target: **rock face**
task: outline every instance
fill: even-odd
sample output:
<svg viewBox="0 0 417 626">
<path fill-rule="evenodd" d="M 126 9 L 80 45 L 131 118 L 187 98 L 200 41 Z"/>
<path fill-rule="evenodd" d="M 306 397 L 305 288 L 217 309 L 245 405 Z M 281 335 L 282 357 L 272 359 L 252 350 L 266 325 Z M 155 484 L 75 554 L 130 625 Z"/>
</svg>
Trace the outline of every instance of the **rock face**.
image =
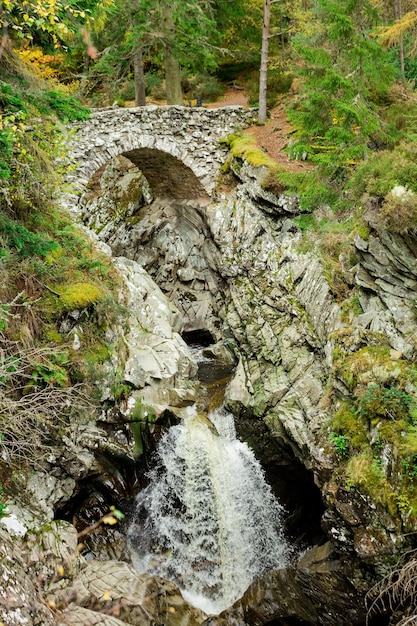
<svg viewBox="0 0 417 626">
<path fill-rule="evenodd" d="M 0 591 L 0 620 L 8 626 L 50 626 L 57 625 L 84 626 L 98 624 L 109 626 L 151 626 L 168 623 L 173 626 L 199 626 L 207 616 L 185 602 L 174 585 L 159 579 L 138 575 L 126 562 L 112 561 L 100 561 L 86 562 L 79 554 L 77 547 L 77 532 L 71 524 L 64 522 L 54 522 L 21 539 L 13 539 L 5 532 L 0 530 L 1 545 L 0 550 L 2 573 L 2 583 Z"/>
<path fill-rule="evenodd" d="M 216 340 L 227 338 L 239 360 L 235 376 L 227 390 L 226 404 L 239 417 L 238 426 L 247 439 L 254 435 L 254 447 L 272 474 L 282 465 L 288 464 L 290 456 L 313 473 L 315 484 L 319 486 L 325 510 L 321 527 L 343 553 L 349 550 L 370 561 L 379 559 L 378 553 L 393 550 L 398 529 L 392 519 L 369 501 L 375 520 L 359 512 L 364 496 L 352 489 L 349 493 L 331 479 L 338 460 L 328 438 L 334 407 L 351 393 L 339 376 L 333 382 L 337 395 L 328 398 L 329 381 L 334 375 L 334 353 L 344 335 L 351 337 L 348 350 L 356 350 L 369 340 L 368 332 L 386 335 L 391 349 L 410 357 L 413 353 L 415 281 L 413 275 L 415 261 L 412 243 L 391 235 L 374 231 L 367 241 L 357 238 L 356 245 L 360 260 L 357 271 L 360 300 L 364 313 L 346 318 L 335 299 L 317 255 L 300 251 L 300 233 L 289 218 L 297 213 L 297 198 L 284 195 L 278 197 L 262 188 L 263 174 L 245 163 L 234 161 L 231 168 L 238 182 L 229 186 L 227 196 L 221 185 L 210 201 L 193 198 L 149 198 L 149 188 L 142 186 L 141 173 L 125 163 L 119 180 L 135 174 L 141 200 L 133 198 L 124 215 L 120 211 L 117 197 L 112 197 L 106 185 L 114 166 L 111 162 L 95 185 L 94 193 L 85 195 L 80 206 L 83 219 L 114 252 L 139 262 L 181 312 L 183 330 L 208 330 Z M 274 464 L 268 456 L 269 441 L 275 441 Z M 262 421 L 267 433 L 259 437 L 258 419 Z M 315 508 L 323 513 L 318 497 Z"/>
<path fill-rule="evenodd" d="M 129 310 L 129 317 L 127 323 L 128 330 L 125 338 L 129 351 L 125 366 L 123 378 L 135 388 L 140 389 L 154 381 L 164 381 L 173 387 L 175 376 L 193 378 L 197 370 L 197 366 L 184 341 L 178 333 L 182 327 L 182 321 L 174 305 L 170 303 L 146 272 L 134 261 L 120 257 L 115 260 L 116 266 L 123 275 L 127 290 L 126 305 Z"/>
<path fill-rule="evenodd" d="M 416 526 L 404 501 L 389 507 L 383 499 L 368 493 L 358 477 L 347 484 L 336 471 L 342 456 L 330 439 L 334 415 L 344 402 L 354 404 L 369 385 L 400 379 L 404 366 L 400 359 L 416 355 L 414 310 L 417 287 L 416 247 L 412 239 L 379 231 L 372 223 L 370 237 L 355 240 L 358 258 L 356 277 L 361 313 L 345 312 L 335 298 L 317 254 L 300 249 L 301 235 L 292 219 L 298 212 L 297 197 L 284 194 L 277 196 L 262 187 L 265 173 L 237 159 L 230 164 L 232 173 L 215 188 L 226 150 L 217 140 L 248 120 L 249 113 L 236 110 L 215 113 L 174 107 L 99 111 L 80 129 L 70 158 L 83 160 L 75 175 L 82 197 L 71 209 L 111 253 L 126 285 L 122 300 L 127 312 L 125 327 L 112 329 L 108 343 L 126 345 L 126 355 L 108 366 L 113 376 L 116 370 L 126 395 L 118 402 L 110 385 L 103 384 L 102 402 L 106 403 L 101 423 L 86 425 L 84 441 L 77 440 L 77 452 L 84 461 L 78 468 L 71 452 L 59 471 L 42 483 L 42 514 L 48 519 L 79 490 L 80 483 L 101 469 L 98 459 L 112 459 L 105 481 L 111 485 L 128 483 L 116 468 L 135 460 L 151 442 L 151 431 L 158 428 L 158 420 L 180 416 L 182 408 L 195 400 L 195 362 L 180 334 L 202 330 L 232 350 L 238 364 L 226 394 L 226 405 L 236 415 L 239 434 L 251 443 L 264 464 L 270 481 L 288 510 L 287 532 L 301 548 L 317 544 L 291 569 L 273 573 L 252 585 L 243 598 L 225 614 L 210 618 L 187 606 L 169 583 L 141 578 L 124 562 L 123 548 L 115 550 L 107 562 L 78 563 L 65 585 L 51 589 L 53 602 L 62 603 L 66 624 L 201 624 L 208 626 L 270 624 L 319 624 L 337 626 L 364 623 L 363 596 L 375 567 L 385 555 L 392 554 L 404 528 L 411 532 Z M 395 470 L 395 446 L 384 446 L 378 448 L 381 471 Z M 379 441 L 378 422 L 366 434 L 372 445 Z M 403 389 L 410 394 L 412 379 L 407 378 Z M 34 476 L 32 493 L 40 489 Z M 375 354 L 388 355 L 383 364 Z M 370 346 L 376 349 L 370 356 L 364 349 Z M 51 458 L 51 468 L 59 463 Z"/>
<path fill-rule="evenodd" d="M 417 294 L 417 261 L 416 257 L 417 249 L 415 239 L 410 236 L 402 236 L 382 230 L 373 230 L 367 240 L 356 237 L 355 243 L 360 259 L 360 264 L 357 274 L 357 282 L 362 287 L 360 300 L 364 313 L 360 320 L 364 326 L 372 331 L 386 333 L 393 348 L 409 358 L 414 358 L 416 349 L 415 334 L 416 329 L 415 310 L 415 302 Z"/>
</svg>

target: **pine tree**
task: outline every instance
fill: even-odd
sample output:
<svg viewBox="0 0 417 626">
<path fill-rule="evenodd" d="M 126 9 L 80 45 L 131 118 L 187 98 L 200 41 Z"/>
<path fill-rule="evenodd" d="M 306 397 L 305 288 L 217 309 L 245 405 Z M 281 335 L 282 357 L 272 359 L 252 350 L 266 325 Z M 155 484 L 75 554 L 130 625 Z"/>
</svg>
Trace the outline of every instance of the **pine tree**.
<svg viewBox="0 0 417 626">
<path fill-rule="evenodd" d="M 387 88 L 393 79 L 393 69 L 384 50 L 371 34 L 371 29 L 380 21 L 380 16 L 374 4 L 368 0 L 317 0 L 315 15 L 314 30 L 308 35 L 299 35 L 294 38 L 293 45 L 303 62 L 301 73 L 303 80 L 303 88 L 297 103 L 289 112 L 289 116 L 298 131 L 297 139 L 291 148 L 294 157 L 305 155 L 325 168 L 330 175 L 342 177 L 347 168 L 365 157 L 371 137 L 381 126 L 378 110 L 378 102 L 385 97 Z"/>
</svg>

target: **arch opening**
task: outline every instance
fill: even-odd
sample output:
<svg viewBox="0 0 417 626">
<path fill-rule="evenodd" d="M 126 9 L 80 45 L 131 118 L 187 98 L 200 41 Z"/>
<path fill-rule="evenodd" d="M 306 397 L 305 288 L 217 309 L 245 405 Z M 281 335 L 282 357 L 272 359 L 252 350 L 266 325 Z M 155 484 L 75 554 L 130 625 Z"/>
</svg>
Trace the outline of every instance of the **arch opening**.
<svg viewBox="0 0 417 626">
<path fill-rule="evenodd" d="M 139 148 L 122 153 L 122 156 L 130 160 L 144 175 L 153 191 L 155 197 L 162 198 L 173 198 L 179 200 L 183 200 L 203 198 L 209 197 L 201 182 L 192 170 L 179 159 L 164 151 L 154 148 Z"/>
</svg>

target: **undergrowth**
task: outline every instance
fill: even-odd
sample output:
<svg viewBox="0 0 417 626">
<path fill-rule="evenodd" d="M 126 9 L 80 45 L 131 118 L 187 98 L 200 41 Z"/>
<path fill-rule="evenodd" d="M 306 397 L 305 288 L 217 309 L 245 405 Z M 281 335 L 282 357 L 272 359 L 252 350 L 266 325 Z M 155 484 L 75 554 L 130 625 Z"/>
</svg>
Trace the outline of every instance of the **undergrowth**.
<svg viewBox="0 0 417 626">
<path fill-rule="evenodd" d="M 401 519 L 404 531 L 413 530 L 413 520 L 417 512 L 417 400 L 415 389 L 417 370 L 415 365 L 392 354 L 384 336 L 362 330 L 362 334 L 348 329 L 335 333 L 334 375 L 351 393 L 350 399 L 343 402 L 333 418 L 330 439 L 340 458 L 339 475 L 346 489 L 356 487 L 387 509 L 394 519 Z"/>
<path fill-rule="evenodd" d="M 83 233 L 72 224 L 69 217 L 57 209 L 58 192 L 63 190 L 63 172 L 57 164 L 57 157 L 62 157 L 64 153 L 61 121 L 87 118 L 90 112 L 71 96 L 45 88 L 39 81 L 34 81 L 7 55 L 1 58 L 3 73 L 0 83 L 0 145 L 2 152 L 0 171 L 0 276 L 0 484 L 6 492 L 4 477 L 10 474 L 10 468 L 39 467 L 51 447 L 59 445 L 74 420 L 85 420 L 94 414 L 99 391 L 96 383 L 108 373 L 108 364 L 117 346 L 109 343 L 108 331 L 123 323 L 125 310 L 119 303 L 120 278 L 105 255 L 97 251 Z M 0 496 L 0 515 L 3 500 Z"/>
</svg>

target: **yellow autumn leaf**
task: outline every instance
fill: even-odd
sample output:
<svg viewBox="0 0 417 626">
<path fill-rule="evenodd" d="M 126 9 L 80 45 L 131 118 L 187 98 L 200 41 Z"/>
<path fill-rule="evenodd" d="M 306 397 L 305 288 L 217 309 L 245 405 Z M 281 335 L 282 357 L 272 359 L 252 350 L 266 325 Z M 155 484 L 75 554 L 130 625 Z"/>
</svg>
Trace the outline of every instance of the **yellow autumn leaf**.
<svg viewBox="0 0 417 626">
<path fill-rule="evenodd" d="M 28 21 L 29 17 L 29 15 L 25 13 L 24 15 L 23 13 L 23 19 L 25 22 Z"/>
<path fill-rule="evenodd" d="M 104 524 L 113 525 L 117 523 L 117 519 L 112 515 L 107 515 L 102 518 L 102 521 Z"/>
<path fill-rule="evenodd" d="M 63 577 L 65 575 L 65 571 L 63 566 L 61 564 L 57 566 L 57 574 L 61 577 Z"/>
</svg>

